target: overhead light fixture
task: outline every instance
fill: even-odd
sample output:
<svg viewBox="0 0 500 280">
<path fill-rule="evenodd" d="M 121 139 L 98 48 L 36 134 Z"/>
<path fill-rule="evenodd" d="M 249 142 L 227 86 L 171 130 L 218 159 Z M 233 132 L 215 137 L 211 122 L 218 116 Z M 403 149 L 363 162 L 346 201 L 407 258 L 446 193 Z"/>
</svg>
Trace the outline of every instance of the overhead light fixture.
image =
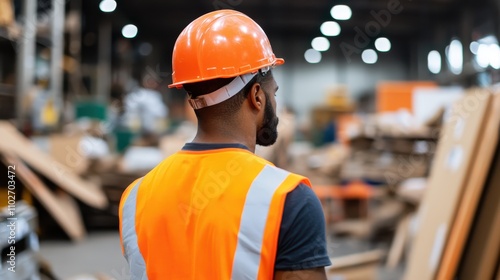
<svg viewBox="0 0 500 280">
<path fill-rule="evenodd" d="M 375 45 L 376 49 L 380 52 L 388 52 L 391 48 L 391 43 L 388 39 L 384 37 L 380 37 L 375 40 Z"/>
<path fill-rule="evenodd" d="M 321 33 L 325 36 L 336 36 L 340 34 L 341 30 L 340 26 L 337 22 L 333 21 L 325 21 L 320 27 Z"/>
<path fill-rule="evenodd" d="M 490 66 L 495 69 L 500 69 L 500 48 L 498 40 L 496 36 L 492 35 L 488 35 L 484 37 L 477 40 L 477 50 L 475 58 L 476 63 L 482 68 L 486 68 Z M 471 52 L 472 50 L 472 42 L 471 44 Z"/>
<path fill-rule="evenodd" d="M 483 68 L 487 68 L 490 62 L 490 57 L 489 50 L 490 52 L 488 45 L 484 44 L 479 44 L 476 57 L 476 61 L 479 66 Z"/>
<path fill-rule="evenodd" d="M 305 60 L 309 63 L 319 63 L 321 60 L 322 56 L 320 52 L 314 49 L 309 49 L 305 51 L 304 56 Z"/>
<path fill-rule="evenodd" d="M 122 33 L 123 37 L 128 38 L 132 38 L 136 37 L 137 33 L 138 33 L 138 29 L 135 25 L 131 24 L 126 24 L 122 29 Z"/>
<path fill-rule="evenodd" d="M 367 49 L 362 52 L 362 56 L 361 56 L 364 63 L 369 64 L 373 64 L 377 62 L 378 58 L 378 56 L 375 50 L 371 49 Z"/>
<path fill-rule="evenodd" d="M 488 44 L 486 45 L 493 44 L 498 44 L 498 40 L 495 35 L 488 35 L 476 41 L 481 44 Z"/>
<path fill-rule="evenodd" d="M 480 44 L 478 42 L 474 41 L 472 43 L 471 41 L 469 48 L 472 54 L 473 54 L 477 55 L 478 49 Z"/>
<path fill-rule="evenodd" d="M 459 40 L 455 39 L 454 39 L 447 48 L 446 51 L 446 55 L 448 64 L 450 68 L 450 70 L 453 74 L 457 75 L 461 73 L 463 68 L 463 49 L 462 44 Z"/>
<path fill-rule="evenodd" d="M 311 43 L 313 49 L 314 49 L 317 51 L 326 51 L 329 49 L 330 45 L 330 43 L 328 39 L 324 37 L 317 37 L 313 39 Z"/>
<path fill-rule="evenodd" d="M 107 13 L 112 12 L 116 9 L 117 5 L 116 1 L 114 0 L 102 0 L 99 5 L 100 10 Z"/>
<path fill-rule="evenodd" d="M 498 44 L 490 44 L 488 48 L 489 48 L 489 65 L 493 68 L 497 70 L 500 69 L 500 48 Z"/>
<path fill-rule="evenodd" d="M 331 9 L 331 13 L 330 11 L 332 17 L 337 20 L 347 20 L 351 18 L 352 14 L 352 12 L 349 6 L 345 5 L 336 5 Z"/>
<path fill-rule="evenodd" d="M 429 52 L 427 59 L 428 68 L 430 72 L 434 74 L 438 74 L 441 70 L 441 56 L 439 52 L 435 50 L 433 50 Z"/>
</svg>

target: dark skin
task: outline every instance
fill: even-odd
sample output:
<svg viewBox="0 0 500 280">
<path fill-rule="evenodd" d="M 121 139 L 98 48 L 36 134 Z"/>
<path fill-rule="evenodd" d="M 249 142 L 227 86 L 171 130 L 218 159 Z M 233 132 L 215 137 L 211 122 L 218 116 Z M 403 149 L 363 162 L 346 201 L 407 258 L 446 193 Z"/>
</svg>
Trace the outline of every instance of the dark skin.
<svg viewBox="0 0 500 280">
<path fill-rule="evenodd" d="M 325 273 L 325 269 L 322 267 L 318 268 L 310 269 L 306 270 L 286 271 L 275 271 L 274 280 L 327 280 L 326 274 Z"/>
<path fill-rule="evenodd" d="M 265 93 L 261 84 L 255 83 L 251 88 L 250 92 L 239 110 L 231 119 L 209 118 L 203 118 L 203 120 L 198 122 L 198 129 L 197 134 L 193 141 L 199 143 L 239 143 L 248 147 L 250 151 L 255 152 L 256 141 L 256 133 L 262 126 L 264 118 L 264 110 L 266 103 Z M 276 112 L 276 103 L 275 94 L 278 89 L 278 87 L 274 79 L 266 85 L 265 91 L 268 92 L 269 96 L 274 112 Z"/>
<path fill-rule="evenodd" d="M 278 87 L 274 79 L 264 85 L 257 83 L 253 84 L 250 91 L 241 108 L 231 119 L 223 119 L 215 117 L 209 118 L 203 118 L 203 121 L 199 121 L 197 134 L 193 141 L 197 143 L 237 143 L 245 145 L 254 153 L 257 140 L 257 131 L 263 127 L 263 122 L 265 118 L 266 91 L 268 95 L 268 99 L 271 103 L 274 113 L 276 112 L 276 102 L 275 95 L 278 89 Z M 275 271 L 274 280 L 327 280 L 324 267 L 304 270 L 288 271 Z"/>
</svg>

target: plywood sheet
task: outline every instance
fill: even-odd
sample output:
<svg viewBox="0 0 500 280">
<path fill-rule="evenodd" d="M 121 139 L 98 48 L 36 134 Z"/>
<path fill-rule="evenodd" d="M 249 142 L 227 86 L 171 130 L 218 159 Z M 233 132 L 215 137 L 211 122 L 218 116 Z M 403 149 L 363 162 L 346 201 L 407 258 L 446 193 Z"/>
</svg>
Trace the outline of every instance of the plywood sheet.
<svg viewBox="0 0 500 280">
<path fill-rule="evenodd" d="M 458 279 L 494 279 L 495 268 L 498 261 L 500 245 L 500 149 L 497 148 L 493 165 L 490 169 L 488 180 L 485 186 L 474 220 L 473 226 L 469 237 L 456 275 Z"/>
<path fill-rule="evenodd" d="M 0 121 L 0 133 L 1 137 L 0 144 L 0 153 L 4 152 L 17 156 L 38 172 L 42 174 L 66 191 L 91 206 L 102 209 L 107 206 L 107 200 L 102 190 L 90 182 L 83 180 L 72 171 L 62 164 L 55 160 L 47 154 L 41 151 L 28 139 L 18 132 L 16 128 L 7 121 Z"/>
<path fill-rule="evenodd" d="M 483 89 L 471 89 L 464 98 L 454 104 L 452 112 L 444 126 L 443 133 L 440 139 L 429 179 L 428 186 L 418 213 L 419 227 L 411 248 L 405 276 L 406 280 L 430 280 L 434 279 L 453 221 L 472 167 L 476 160 L 479 143 L 484 131 L 484 123 L 490 107 L 491 93 Z"/>
<path fill-rule="evenodd" d="M 495 95 L 488 119 L 486 121 L 486 126 L 482 137 L 481 137 L 476 159 L 474 162 L 472 170 L 468 177 L 468 181 L 455 218 L 453 225 L 450 230 L 450 234 L 443 256 L 436 279 L 445 280 L 452 279 L 455 273 L 469 233 L 470 229 L 488 174 L 498 142 L 500 123 L 500 95 Z"/>
<path fill-rule="evenodd" d="M 72 240 L 80 240 L 84 238 L 86 234 L 83 221 L 80 215 L 78 206 L 74 203 L 67 202 L 72 198 L 65 194 L 56 195 L 18 158 L 12 155 L 2 154 L 4 155 L 0 155 L 1 160 L 7 165 L 11 165 L 15 166 L 15 171 L 16 177 L 22 181 L 24 185 L 40 202 L 47 210 L 61 227 L 68 235 Z"/>
</svg>

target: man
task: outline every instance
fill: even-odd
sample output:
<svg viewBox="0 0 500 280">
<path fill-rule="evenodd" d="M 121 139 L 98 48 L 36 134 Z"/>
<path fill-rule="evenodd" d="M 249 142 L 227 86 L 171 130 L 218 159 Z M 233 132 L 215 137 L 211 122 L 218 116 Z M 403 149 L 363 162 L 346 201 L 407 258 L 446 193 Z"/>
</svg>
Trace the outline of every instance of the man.
<svg viewBox="0 0 500 280">
<path fill-rule="evenodd" d="M 173 53 L 173 87 L 184 88 L 187 92 L 198 119 L 198 132 L 192 143 L 187 143 L 181 151 L 166 159 L 144 177 L 133 182 L 124 193 L 120 206 L 120 228 L 123 250 L 131 269 L 132 279 L 233 279 L 237 280 L 256 279 L 326 279 L 324 267 L 331 264 L 326 249 L 324 216 L 319 201 L 310 188 L 309 179 L 278 168 L 253 153 L 256 145 L 271 145 L 277 140 L 276 94 L 278 87 L 273 77 L 271 68 L 284 63 L 284 59 L 276 58 L 265 33 L 253 20 L 241 13 L 230 10 L 220 10 L 202 16 L 187 26 L 177 39 Z"/>
</svg>

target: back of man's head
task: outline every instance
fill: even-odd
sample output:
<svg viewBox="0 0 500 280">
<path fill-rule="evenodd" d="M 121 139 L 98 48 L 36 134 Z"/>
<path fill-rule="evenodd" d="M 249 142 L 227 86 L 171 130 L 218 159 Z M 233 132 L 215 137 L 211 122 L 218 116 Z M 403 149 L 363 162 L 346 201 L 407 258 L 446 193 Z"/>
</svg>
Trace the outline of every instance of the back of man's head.
<svg viewBox="0 0 500 280">
<path fill-rule="evenodd" d="M 269 81 L 273 79 L 272 71 L 268 71 L 265 76 L 259 73 L 252 78 L 239 92 L 230 98 L 218 104 L 195 110 L 195 113 L 199 121 L 203 121 L 207 118 L 224 120 L 226 122 L 231 120 L 230 118 L 235 116 L 239 112 L 253 85 L 257 83 L 265 89 Z M 195 83 L 185 84 L 184 88 L 188 94 L 189 98 L 194 99 L 200 96 L 208 94 L 217 90 L 225 86 L 235 79 L 233 78 L 220 78 L 216 79 Z"/>
</svg>

